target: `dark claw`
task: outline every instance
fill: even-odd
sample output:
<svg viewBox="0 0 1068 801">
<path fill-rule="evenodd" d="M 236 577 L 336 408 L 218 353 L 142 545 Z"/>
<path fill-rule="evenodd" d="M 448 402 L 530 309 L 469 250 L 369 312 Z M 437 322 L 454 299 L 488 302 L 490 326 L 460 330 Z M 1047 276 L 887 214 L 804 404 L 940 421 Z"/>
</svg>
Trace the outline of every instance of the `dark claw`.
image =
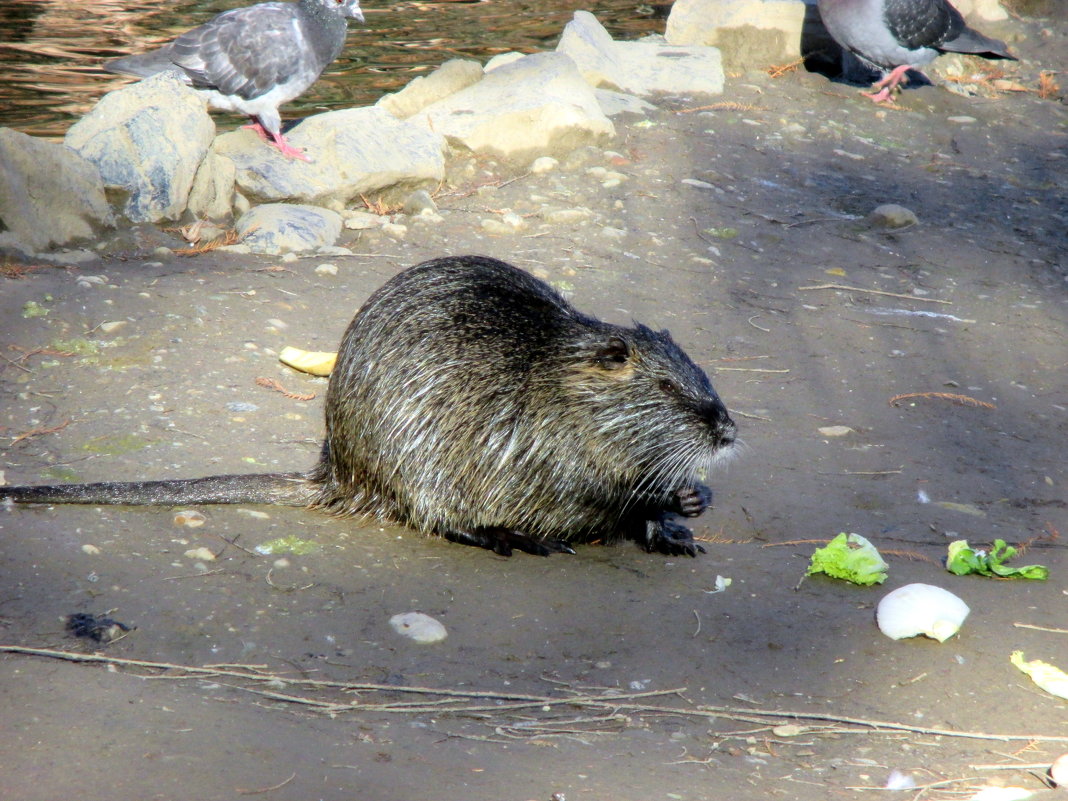
<svg viewBox="0 0 1068 801">
<path fill-rule="evenodd" d="M 684 556 L 696 557 L 698 553 L 706 553 L 705 549 L 693 539 L 692 532 L 686 527 L 672 521 L 664 519 L 646 521 L 646 538 L 645 549 L 649 552 L 657 551 L 672 556 Z"/>
<path fill-rule="evenodd" d="M 676 490 L 673 507 L 671 511 L 686 517 L 696 517 L 712 505 L 712 492 L 708 487 L 697 485 Z"/>
<path fill-rule="evenodd" d="M 449 541 L 491 550 L 501 556 L 510 557 L 515 549 L 537 556 L 548 556 L 554 553 L 567 553 L 574 554 L 575 552 L 566 542 L 559 540 L 539 540 L 517 531 L 500 527 L 480 527 L 471 531 L 451 530 L 444 532 L 443 536 Z"/>
</svg>

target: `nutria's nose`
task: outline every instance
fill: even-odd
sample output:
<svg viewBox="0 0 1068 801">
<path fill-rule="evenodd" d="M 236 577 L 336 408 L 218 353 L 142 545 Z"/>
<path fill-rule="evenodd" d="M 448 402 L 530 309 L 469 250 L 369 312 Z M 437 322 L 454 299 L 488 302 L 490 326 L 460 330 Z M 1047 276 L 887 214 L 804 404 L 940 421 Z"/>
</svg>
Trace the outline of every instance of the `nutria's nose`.
<svg viewBox="0 0 1068 801">
<path fill-rule="evenodd" d="M 727 408 L 717 397 L 702 404 L 701 411 L 702 416 L 706 419 L 713 430 L 717 440 L 717 446 L 724 447 L 732 445 L 735 440 L 737 427 L 729 415 Z"/>
</svg>

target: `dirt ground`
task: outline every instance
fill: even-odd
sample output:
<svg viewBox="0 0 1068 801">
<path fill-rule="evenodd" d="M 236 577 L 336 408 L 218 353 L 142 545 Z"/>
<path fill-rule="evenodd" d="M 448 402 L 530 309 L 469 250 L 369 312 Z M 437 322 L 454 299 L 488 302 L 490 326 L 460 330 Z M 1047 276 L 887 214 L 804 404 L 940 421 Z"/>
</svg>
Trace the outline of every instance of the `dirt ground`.
<svg viewBox="0 0 1068 801">
<path fill-rule="evenodd" d="M 739 425 L 743 448 L 712 480 L 717 502 L 694 526 L 709 552 L 694 560 L 645 553 L 633 544 L 580 546 L 576 555 L 500 557 L 389 526 L 278 508 L 202 507 L 203 527 L 178 527 L 173 509 L 55 507 L 0 509 L 0 643 L 186 667 L 231 666 L 215 673 L 75 662 L 21 652 L 0 654 L 0 796 L 12 799 L 304 799 L 533 801 L 870 798 L 895 769 L 911 776 L 931 799 L 990 782 L 1041 788 L 1035 768 L 1068 749 L 1068 709 L 1008 664 L 1013 649 L 1067 668 L 1068 474 L 1068 108 L 1025 92 L 968 98 L 931 86 L 906 91 L 895 108 L 875 108 L 852 87 L 796 72 L 733 76 L 719 108 L 695 111 L 700 101 L 664 102 L 649 124 L 620 123 L 616 141 L 563 158 L 560 170 L 538 176 L 484 160 L 456 164 L 456 179 L 436 196 L 444 223 L 411 222 L 406 239 L 346 232 L 355 257 L 273 258 L 208 253 L 190 257 L 154 252 L 180 240 L 152 227 L 109 236 L 102 261 L 70 269 L 41 268 L 1 279 L 0 434 L 8 484 L 305 469 L 317 456 L 325 381 L 295 374 L 275 359 L 283 345 L 331 351 L 355 310 L 375 287 L 404 267 L 449 252 L 502 257 L 567 288 L 579 308 L 612 320 L 664 326 L 709 373 Z M 966 599 L 972 615 L 955 639 L 890 641 L 873 625 L 873 607 L 886 591 L 915 581 L 939 584 Z M 866 589 L 818 576 L 799 582 L 813 548 L 843 530 L 868 536 L 891 563 L 885 586 Z M 1048 565 L 1047 582 L 952 577 L 940 565 L 949 541 L 1031 543 L 1018 562 Z M 1068 68 L 1064 35 L 1024 25 L 1022 76 Z M 590 209 L 586 222 L 547 225 L 532 215 L 515 235 L 488 236 L 480 224 L 507 208 L 526 216 L 549 207 Z M 104 613 L 136 629 L 105 647 L 64 632 L 64 615 Z M 392 631 L 390 616 L 417 609 L 443 622 L 450 636 L 436 645 L 414 645 Z M 911 208 L 919 223 L 898 232 L 873 227 L 864 217 L 884 202 Z M 289 535 L 318 547 L 285 557 L 256 555 L 254 546 Z M 956 393 L 997 408 L 926 397 L 889 404 L 900 393 Z M 305 402 L 256 385 L 257 377 L 275 378 Z M 242 678 L 255 670 L 301 683 Z M 852 430 L 835 438 L 818 430 L 833 425 Z M 616 187 L 598 167 L 627 177 Z M 717 575 L 733 582 L 715 594 Z"/>
</svg>

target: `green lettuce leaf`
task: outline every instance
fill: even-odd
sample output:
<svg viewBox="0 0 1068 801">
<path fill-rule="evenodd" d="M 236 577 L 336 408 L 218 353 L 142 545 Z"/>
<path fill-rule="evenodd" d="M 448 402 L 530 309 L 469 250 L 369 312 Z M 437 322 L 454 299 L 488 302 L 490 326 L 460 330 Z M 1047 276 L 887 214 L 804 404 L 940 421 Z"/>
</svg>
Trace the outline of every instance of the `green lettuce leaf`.
<svg viewBox="0 0 1068 801">
<path fill-rule="evenodd" d="M 840 533 L 825 546 L 817 549 L 813 554 L 806 575 L 824 573 L 829 576 L 862 585 L 880 584 L 886 580 L 888 566 L 875 547 L 863 536 L 853 533 Z"/>
<path fill-rule="evenodd" d="M 1045 566 L 1035 565 L 1016 567 L 1005 566 L 1004 562 L 1012 558 L 1017 552 L 1016 548 L 1006 544 L 1004 540 L 995 539 L 989 552 L 971 548 L 965 539 L 954 541 L 948 547 L 948 555 L 946 561 L 947 570 L 957 575 L 977 574 L 1005 578 L 1021 578 L 1037 580 L 1047 580 L 1049 572 Z"/>
</svg>

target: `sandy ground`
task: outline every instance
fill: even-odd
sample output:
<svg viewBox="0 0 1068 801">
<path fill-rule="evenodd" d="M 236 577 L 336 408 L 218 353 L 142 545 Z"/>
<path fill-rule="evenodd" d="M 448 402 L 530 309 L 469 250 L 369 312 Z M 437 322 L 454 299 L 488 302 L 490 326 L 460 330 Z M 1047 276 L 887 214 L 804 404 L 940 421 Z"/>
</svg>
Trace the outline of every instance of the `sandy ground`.
<svg viewBox="0 0 1068 801">
<path fill-rule="evenodd" d="M 0 511 L 0 643 L 184 666 L 245 665 L 303 683 L 256 682 L 234 675 L 80 663 L 14 652 L 0 655 L 0 796 L 13 799 L 237 799 L 362 799 L 370 801 L 609 799 L 822 799 L 870 797 L 896 768 L 922 784 L 960 779 L 923 797 L 993 781 L 1042 788 L 1029 770 L 988 771 L 974 765 L 1045 763 L 1068 748 L 1068 711 L 1008 664 L 1012 649 L 1068 668 L 1068 637 L 1014 623 L 1065 629 L 1068 417 L 1068 114 L 1063 103 L 1026 93 L 967 99 L 933 86 L 907 91 L 896 108 L 877 109 L 850 87 L 798 73 L 734 77 L 723 99 L 746 107 L 692 111 L 698 103 L 665 103 L 648 125 L 620 124 L 617 141 L 564 158 L 560 171 L 534 176 L 486 161 L 457 164 L 455 182 L 437 195 L 444 223 L 412 222 L 405 240 L 348 233 L 356 257 L 282 259 L 215 254 L 154 256 L 155 246 L 181 247 L 172 234 L 140 227 L 111 240 L 104 261 L 74 270 L 43 268 L 3 280 L 0 427 L 8 483 L 182 476 L 310 467 L 321 435 L 322 380 L 299 376 L 275 361 L 283 345 L 330 351 L 365 296 L 401 268 L 444 253 L 479 253 L 507 259 L 566 287 L 578 307 L 611 320 L 665 326 L 708 371 L 739 424 L 744 448 L 713 480 L 717 503 L 695 526 L 709 553 L 694 560 L 647 554 L 631 544 L 580 547 L 575 555 L 501 557 L 373 523 L 338 521 L 295 509 L 203 507 L 204 527 L 180 528 L 171 509 L 40 508 Z M 875 603 L 889 589 L 920 580 L 950 588 L 972 606 L 967 626 L 949 642 L 887 640 L 872 623 Z M 798 584 L 814 546 L 843 530 L 867 535 L 891 562 L 887 584 L 867 589 L 816 576 Z M 952 577 L 940 565 L 949 540 L 986 544 L 998 537 L 1031 546 L 1020 562 L 1048 565 L 1046 583 Z M 528 216 L 546 207 L 591 209 L 586 223 L 545 225 L 534 216 L 513 236 L 487 236 L 480 223 L 507 208 Z M 64 633 L 63 616 L 81 612 L 105 614 L 136 628 L 106 648 Z M 388 618 L 417 609 L 448 626 L 445 642 L 418 646 L 395 635 Z M 1066 69 L 1064 41 L 1030 30 L 1017 49 L 1047 69 Z M 920 223 L 896 233 L 871 227 L 863 217 L 883 202 L 910 207 Z M 284 535 L 317 543 L 317 549 L 279 561 L 250 549 Z M 996 409 L 925 397 L 891 406 L 898 393 L 963 394 Z M 317 398 L 302 402 L 255 385 L 261 375 Z M 96 344 L 76 357 L 18 352 L 72 343 Z M 375 690 L 375 686 L 450 689 L 470 696 Z M 627 177 L 609 189 L 599 166 Z M 360 693 L 307 680 L 367 685 Z M 1005 741 L 946 732 L 1019 735 Z M 588 699 L 552 706 L 528 698 Z M 200 547 L 216 553 L 214 562 L 186 553 Z M 826 426 L 848 426 L 845 437 L 821 434 Z M 314 271 L 324 261 L 338 266 L 336 277 Z M 48 315 L 24 318 L 30 300 Z M 896 730 L 844 720 L 900 723 Z M 733 583 L 712 594 L 719 575 Z"/>
</svg>

